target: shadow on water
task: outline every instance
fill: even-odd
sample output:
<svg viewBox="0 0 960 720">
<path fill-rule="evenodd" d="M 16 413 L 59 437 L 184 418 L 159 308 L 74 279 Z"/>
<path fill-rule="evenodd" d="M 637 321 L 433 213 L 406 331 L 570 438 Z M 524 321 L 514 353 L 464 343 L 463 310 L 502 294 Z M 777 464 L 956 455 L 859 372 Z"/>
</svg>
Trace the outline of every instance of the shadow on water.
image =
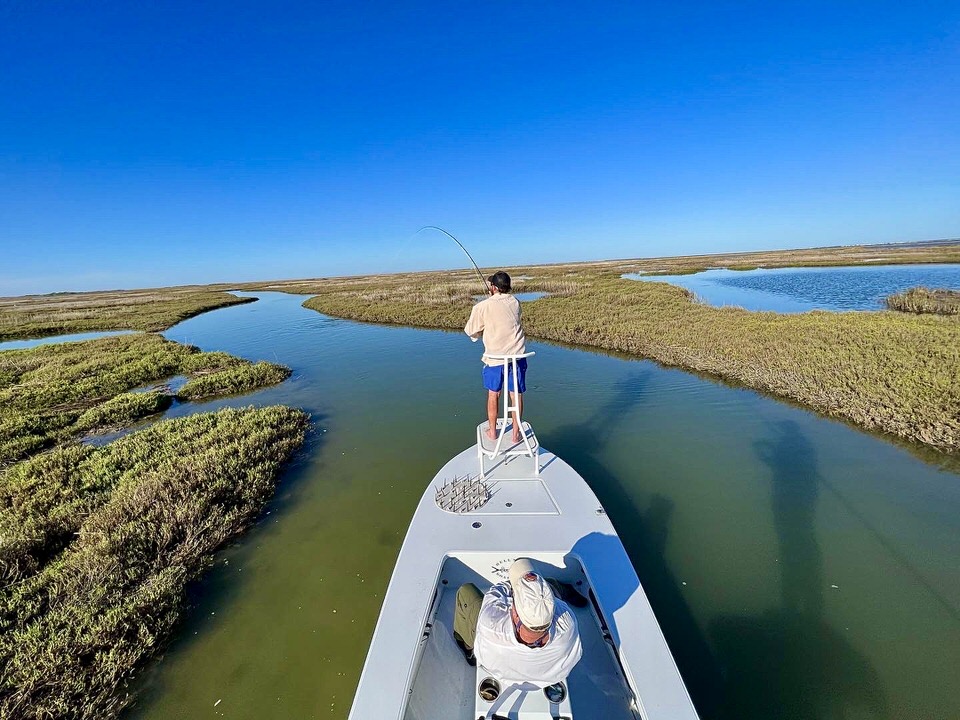
<svg viewBox="0 0 960 720">
<path fill-rule="evenodd" d="M 232 543 L 217 552 L 212 567 L 198 579 L 189 583 L 185 589 L 185 606 L 178 624 L 172 631 L 172 639 L 164 654 L 173 655 L 188 651 L 193 644 L 201 639 L 201 635 L 215 629 L 208 621 L 209 609 L 226 607 L 243 592 L 246 579 L 230 561 L 238 559 L 243 551 L 257 544 L 262 534 L 268 530 L 268 521 L 278 522 L 288 510 L 296 506 L 306 480 L 310 477 L 312 463 L 321 453 L 325 438 L 321 429 L 328 417 L 315 412 L 311 413 L 310 424 L 303 446 L 294 456 L 278 478 L 275 495 L 268 501 L 260 515 L 255 519 L 253 527 Z M 149 662 L 134 682 L 130 692 L 135 698 L 122 714 L 122 718 L 130 720 L 140 716 L 140 708 L 148 707 L 168 690 L 161 671 L 163 654 Z"/>
<path fill-rule="evenodd" d="M 642 360 L 654 363 L 660 368 L 680 370 L 688 375 L 731 389 L 748 391 L 762 397 L 769 398 L 781 404 L 813 414 L 828 421 L 842 424 L 862 434 L 874 437 L 903 449 L 921 461 L 945 472 L 960 474 L 960 453 L 950 453 L 932 446 L 908 439 L 874 428 L 868 428 L 841 416 L 828 414 L 809 405 L 784 396 L 763 390 L 729 377 L 662 361 L 651 357 L 588 345 L 537 338 L 537 343 L 564 349 L 578 350 L 595 355 L 633 362 Z"/>
<path fill-rule="evenodd" d="M 871 664 L 828 624 L 823 616 L 824 604 L 823 558 L 814 532 L 819 493 L 825 484 L 818 471 L 815 450 L 795 422 L 785 421 L 773 424 L 774 437 L 754 443 L 757 455 L 771 470 L 771 502 L 774 527 L 778 540 L 781 594 L 781 605 L 756 615 L 729 615 L 716 618 L 708 629 L 723 669 L 723 693 L 718 715 L 725 718 L 767 717 L 812 718 L 848 717 L 851 712 L 884 718 L 887 705 L 881 680 Z"/>
<path fill-rule="evenodd" d="M 756 441 L 754 447 L 757 455 L 770 469 L 772 477 L 771 494 L 774 527 L 778 539 L 783 607 L 788 612 L 819 618 L 823 610 L 822 556 L 815 536 L 815 522 L 817 502 L 821 480 L 816 468 L 815 451 L 795 422 L 782 421 L 773 424 L 776 434 L 775 439 Z"/>
<path fill-rule="evenodd" d="M 820 555 L 813 531 L 816 501 L 821 489 L 842 506 L 884 550 L 892 562 L 896 563 L 956 621 L 960 621 L 960 607 L 927 579 L 923 574 L 867 516 L 835 486 L 816 472 L 815 452 L 795 422 L 782 420 L 774 425 L 778 434 L 776 440 L 755 442 L 757 454 L 773 473 L 773 502 L 775 527 L 780 541 L 781 558 L 786 558 L 789 551 L 798 563 L 782 564 L 784 604 L 789 607 L 808 602 L 822 609 L 822 594 L 804 596 L 804 588 L 814 585 L 822 588 Z"/>
<path fill-rule="evenodd" d="M 651 371 L 636 371 L 618 384 L 612 397 L 581 423 L 560 428 L 544 435 L 542 440 L 544 447 L 563 447 L 565 460 L 585 478 L 610 516 L 652 606 L 689 691 L 701 716 L 705 718 L 717 717 L 721 684 L 720 669 L 666 561 L 665 550 L 673 504 L 671 500 L 656 494 L 645 509 L 637 508 L 635 500 L 622 481 L 605 466 L 602 457 L 617 419 L 642 402 Z"/>
</svg>

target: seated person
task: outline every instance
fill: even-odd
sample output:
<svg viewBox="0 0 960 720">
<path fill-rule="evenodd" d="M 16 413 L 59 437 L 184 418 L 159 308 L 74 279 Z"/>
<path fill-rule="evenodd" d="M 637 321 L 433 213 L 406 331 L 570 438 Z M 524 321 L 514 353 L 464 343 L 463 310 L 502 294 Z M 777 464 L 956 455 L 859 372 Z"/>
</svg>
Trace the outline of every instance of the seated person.
<svg viewBox="0 0 960 720">
<path fill-rule="evenodd" d="M 556 597 L 548 581 L 535 571 L 529 558 L 519 558 L 511 565 L 508 582 L 496 583 L 482 596 L 474 584 L 462 585 L 457 594 L 454 627 L 454 637 L 472 665 L 478 662 L 502 681 L 530 683 L 538 687 L 546 687 L 565 679 L 579 660 L 582 653 L 576 618 L 566 603 Z"/>
</svg>

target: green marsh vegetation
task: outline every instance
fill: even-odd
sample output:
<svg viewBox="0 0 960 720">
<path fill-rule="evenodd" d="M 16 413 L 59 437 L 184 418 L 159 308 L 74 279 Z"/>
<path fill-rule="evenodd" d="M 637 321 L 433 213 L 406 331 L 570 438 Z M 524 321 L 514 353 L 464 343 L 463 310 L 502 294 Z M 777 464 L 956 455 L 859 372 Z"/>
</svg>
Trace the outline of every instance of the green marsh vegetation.
<svg viewBox="0 0 960 720">
<path fill-rule="evenodd" d="M 189 286 L 178 288 L 82 293 L 60 293 L 49 295 L 0 298 L 0 341 L 100 330 L 124 330 L 159 331 L 185 319 L 213 309 L 241 303 L 253 302 L 256 298 L 241 298 L 217 288 Z"/>
<path fill-rule="evenodd" d="M 139 333 L 79 342 L 44 345 L 29 349 L 0 351 L 0 464 L 16 460 L 49 446 L 86 433 L 126 426 L 139 419 L 165 410 L 173 400 L 173 393 L 164 385 L 142 392 L 131 392 L 162 383 L 173 376 L 183 375 L 191 378 L 177 394 L 178 398 L 191 400 L 218 395 L 234 394 L 281 382 L 291 373 L 288 368 L 268 363 L 254 363 L 219 352 L 207 353 L 167 340 L 159 335 Z"/>
<path fill-rule="evenodd" d="M 230 367 L 208 374 L 202 374 L 186 383 L 177 393 L 178 398 L 186 400 L 195 400 L 208 397 L 245 393 L 258 388 L 280 383 L 291 375 L 290 368 L 266 362 L 259 362 L 254 364 L 247 364 Z"/>
<path fill-rule="evenodd" d="M 308 421 L 303 411 L 280 407 L 223 410 L 162 422 L 100 448 L 71 444 L 14 465 L 0 476 L 0 718 L 65 718 L 100 719 L 116 716 L 131 699 L 125 691 L 132 676 L 161 649 L 183 611 L 185 585 L 208 565 L 214 552 L 244 530 L 258 515 L 273 492 L 279 470 L 304 439 Z"/>
<path fill-rule="evenodd" d="M 820 311 L 791 315 L 700 305 L 688 291 L 665 283 L 639 282 L 620 278 L 623 273 L 650 272 L 678 273 L 691 268 L 743 266 L 781 267 L 960 261 L 959 243 L 929 247 L 871 246 L 717 256 L 704 256 L 507 268 L 516 279 L 513 292 L 550 291 L 563 282 L 563 291 L 524 305 L 524 321 L 528 337 L 619 351 L 706 374 L 772 394 L 859 425 L 951 453 L 960 449 L 960 316 L 912 315 L 892 311 L 839 313 Z M 270 289 L 315 294 L 304 306 L 330 315 L 363 321 L 460 330 L 480 285 L 472 273 L 460 271 L 339 279 L 271 285 Z"/>
<path fill-rule="evenodd" d="M 954 315 L 960 315 L 960 292 L 946 289 L 931 289 L 923 287 L 917 287 L 890 296 L 885 300 L 886 306 L 892 310 L 921 314 Z"/>
<path fill-rule="evenodd" d="M 304 440 L 309 420 L 303 411 L 282 407 L 227 409 L 157 423 L 98 448 L 75 442 L 84 433 L 125 427 L 168 408 L 174 399 L 195 399 L 244 392 L 283 381 L 291 370 L 271 363 L 254 363 L 220 352 L 205 353 L 152 334 L 141 333 L 0 352 L 0 718 L 110 718 L 131 701 L 125 689 L 138 670 L 162 649 L 185 606 L 185 585 L 203 571 L 216 551 L 255 520 L 274 489 L 280 470 Z M 166 381 L 177 375 L 189 378 L 175 396 Z"/>
</svg>

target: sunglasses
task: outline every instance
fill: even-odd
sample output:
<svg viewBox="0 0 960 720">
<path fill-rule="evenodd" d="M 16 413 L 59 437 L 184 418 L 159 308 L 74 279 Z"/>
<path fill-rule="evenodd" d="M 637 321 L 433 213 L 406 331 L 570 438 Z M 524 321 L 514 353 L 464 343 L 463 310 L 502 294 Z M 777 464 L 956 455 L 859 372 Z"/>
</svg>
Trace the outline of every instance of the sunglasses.
<svg viewBox="0 0 960 720">
<path fill-rule="evenodd" d="M 526 626 L 531 632 L 540 632 L 544 633 L 540 638 L 532 642 L 525 642 L 520 636 L 520 628 L 525 627 L 519 617 L 514 623 L 515 630 L 515 634 L 519 642 L 520 642 L 528 647 L 535 648 L 542 647 L 546 642 L 548 638 L 548 634 L 546 632 L 550 626 L 548 625 L 541 628 L 533 628 Z"/>
</svg>

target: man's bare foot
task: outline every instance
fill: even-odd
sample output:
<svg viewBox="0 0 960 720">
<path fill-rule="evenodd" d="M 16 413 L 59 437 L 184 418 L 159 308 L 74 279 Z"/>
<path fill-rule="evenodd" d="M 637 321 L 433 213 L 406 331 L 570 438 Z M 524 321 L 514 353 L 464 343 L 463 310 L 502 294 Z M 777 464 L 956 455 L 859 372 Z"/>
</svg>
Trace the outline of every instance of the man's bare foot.
<svg viewBox="0 0 960 720">
<path fill-rule="evenodd" d="M 518 443 L 521 441 L 522 437 L 520 433 L 516 431 L 514 431 L 512 435 L 512 442 L 514 443 Z"/>
<path fill-rule="evenodd" d="M 492 440 L 496 440 L 497 438 L 497 434 L 496 430 L 492 429 L 488 429 L 486 432 L 487 437 Z"/>
</svg>

